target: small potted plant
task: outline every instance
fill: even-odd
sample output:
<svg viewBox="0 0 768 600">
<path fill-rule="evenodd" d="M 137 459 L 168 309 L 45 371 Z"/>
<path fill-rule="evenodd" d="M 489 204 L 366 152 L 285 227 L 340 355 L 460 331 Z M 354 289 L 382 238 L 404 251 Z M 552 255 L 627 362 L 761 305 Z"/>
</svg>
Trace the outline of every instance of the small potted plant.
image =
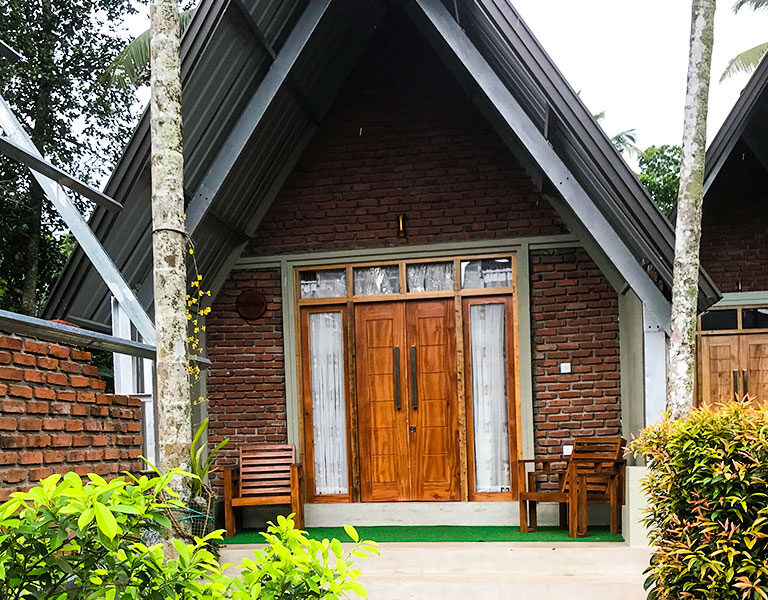
<svg viewBox="0 0 768 600">
<path fill-rule="evenodd" d="M 191 494 L 188 518 L 192 535 L 202 537 L 214 530 L 214 518 L 213 513 L 215 494 L 207 483 L 209 477 L 216 469 L 213 464 L 218 453 L 230 440 L 225 439 L 212 450 L 203 461 L 203 454 L 206 447 L 200 441 L 207 427 L 209 419 L 207 417 L 199 426 L 193 438 L 190 449 L 190 473 L 195 476 L 191 479 Z"/>
</svg>

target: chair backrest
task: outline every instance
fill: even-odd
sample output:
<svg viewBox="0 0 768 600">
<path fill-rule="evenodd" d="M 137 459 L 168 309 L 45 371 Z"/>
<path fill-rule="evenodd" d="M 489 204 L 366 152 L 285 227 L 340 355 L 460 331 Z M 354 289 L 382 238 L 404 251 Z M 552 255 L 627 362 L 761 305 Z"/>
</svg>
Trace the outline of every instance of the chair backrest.
<svg viewBox="0 0 768 600">
<path fill-rule="evenodd" d="M 295 463 L 295 446 L 288 444 L 260 444 L 256 445 L 241 446 L 239 450 L 239 468 L 240 496 L 245 497 L 261 496 L 265 497 L 276 496 L 287 496 L 291 494 L 291 465 Z"/>
<path fill-rule="evenodd" d="M 622 460 L 625 444 L 624 438 L 618 437 L 595 437 L 593 438 L 578 438 L 574 440 L 573 449 L 569 459 L 568 471 L 570 474 L 574 468 L 579 476 L 586 476 L 587 488 L 587 493 L 593 495 L 605 495 L 608 491 L 609 475 L 619 473 L 620 465 L 616 462 Z M 568 492 L 570 477 L 562 479 L 562 491 Z"/>
</svg>

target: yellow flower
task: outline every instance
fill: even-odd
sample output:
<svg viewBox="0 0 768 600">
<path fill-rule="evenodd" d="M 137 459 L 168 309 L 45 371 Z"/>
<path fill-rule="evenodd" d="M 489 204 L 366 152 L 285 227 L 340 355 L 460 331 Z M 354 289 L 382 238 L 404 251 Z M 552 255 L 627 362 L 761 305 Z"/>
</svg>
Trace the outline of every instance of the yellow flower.
<svg viewBox="0 0 768 600">
<path fill-rule="evenodd" d="M 192 255 L 194 254 L 194 249 L 192 248 L 189 249 L 189 254 Z"/>
</svg>

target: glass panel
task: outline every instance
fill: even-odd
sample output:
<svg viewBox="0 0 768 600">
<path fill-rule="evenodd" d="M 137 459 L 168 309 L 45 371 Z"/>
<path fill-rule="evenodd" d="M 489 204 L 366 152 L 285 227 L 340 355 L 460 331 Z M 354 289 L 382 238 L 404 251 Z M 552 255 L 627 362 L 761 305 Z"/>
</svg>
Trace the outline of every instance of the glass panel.
<svg viewBox="0 0 768 600">
<path fill-rule="evenodd" d="M 759 329 L 768 328 L 768 308 L 755 308 L 753 309 L 742 309 L 742 329 Z"/>
<path fill-rule="evenodd" d="M 730 309 L 728 310 L 714 310 L 703 313 L 701 319 L 701 329 L 704 331 L 719 330 L 726 330 L 737 329 L 737 309 Z"/>
<path fill-rule="evenodd" d="M 452 262 L 442 262 L 438 263 L 409 264 L 406 268 L 406 274 L 408 292 L 440 291 L 447 290 L 453 290 L 454 286 L 454 266 Z"/>
<path fill-rule="evenodd" d="M 347 293 L 346 288 L 346 271 L 343 269 L 304 271 L 300 272 L 300 299 L 317 298 L 324 298 L 345 297 Z"/>
<path fill-rule="evenodd" d="M 388 265 L 384 266 L 355 268 L 354 273 L 354 291 L 355 295 L 370 295 L 399 293 L 400 289 L 399 282 L 399 269 L 398 265 Z"/>
<path fill-rule="evenodd" d="M 317 495 L 330 494 L 348 494 L 348 483 L 344 379 L 343 336 L 341 312 L 328 312 L 309 314 L 309 330 L 313 423 L 315 491 Z"/>
<path fill-rule="evenodd" d="M 470 306 L 470 325 L 475 465 L 475 486 L 477 492 L 510 492 L 511 475 L 510 470 L 505 329 L 505 304 L 487 304 Z"/>
<path fill-rule="evenodd" d="M 507 258 L 499 259 L 484 259 L 465 261 L 461 261 L 462 283 L 462 289 L 480 288 L 511 287 L 513 284 L 513 277 L 511 259 Z"/>
</svg>

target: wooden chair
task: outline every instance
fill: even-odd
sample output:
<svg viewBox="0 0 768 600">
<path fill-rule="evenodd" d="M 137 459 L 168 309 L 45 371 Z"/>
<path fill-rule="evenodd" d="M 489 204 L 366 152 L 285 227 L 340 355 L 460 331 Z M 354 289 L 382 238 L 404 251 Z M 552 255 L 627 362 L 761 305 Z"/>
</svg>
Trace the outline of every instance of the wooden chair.
<svg viewBox="0 0 768 600">
<path fill-rule="evenodd" d="M 296 463 L 295 446 L 287 444 L 262 444 L 239 447 L 239 461 L 237 469 L 226 468 L 223 473 L 224 483 L 224 499 L 225 525 L 227 536 L 232 537 L 236 532 L 236 525 L 234 509 L 246 506 L 262 506 L 290 504 L 296 526 L 303 528 L 303 502 L 301 494 L 301 465 Z"/>
<path fill-rule="evenodd" d="M 520 526 L 522 532 L 537 531 L 537 502 L 559 502 L 560 526 L 568 528 L 570 538 L 587 536 L 587 503 L 607 503 L 610 507 L 610 533 L 621 533 L 621 507 L 624 503 L 624 485 L 626 462 L 623 458 L 625 442 L 621 437 L 601 438 L 579 438 L 574 441 L 573 450 L 570 456 L 523 460 L 519 462 L 519 482 Z M 539 475 L 557 478 L 557 490 L 537 490 L 537 479 Z M 539 463 L 543 465 L 543 469 L 526 472 L 526 464 Z M 565 463 L 565 469 L 557 470 L 553 468 L 556 463 Z"/>
</svg>

